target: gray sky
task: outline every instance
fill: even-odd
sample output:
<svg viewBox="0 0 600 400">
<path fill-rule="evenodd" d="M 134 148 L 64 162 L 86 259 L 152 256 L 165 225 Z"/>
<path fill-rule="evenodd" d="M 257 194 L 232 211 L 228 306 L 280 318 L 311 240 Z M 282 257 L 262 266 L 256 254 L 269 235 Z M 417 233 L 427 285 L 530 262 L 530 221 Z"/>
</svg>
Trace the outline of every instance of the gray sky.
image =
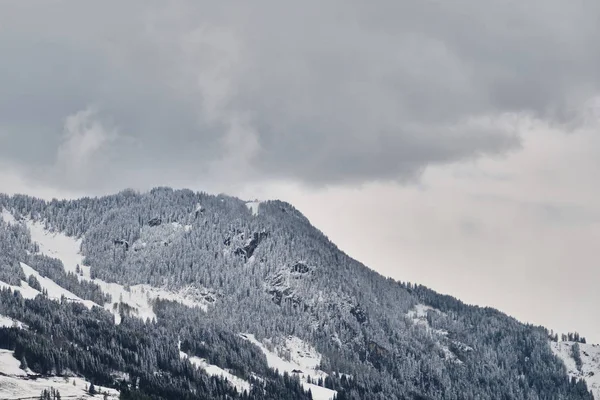
<svg viewBox="0 0 600 400">
<path fill-rule="evenodd" d="M 525 321 L 543 324 L 561 331 L 577 330 L 600 343 L 599 289 L 600 275 L 595 248 L 600 238 L 600 136 L 600 53 L 596 50 L 600 33 L 600 3 L 594 0 L 534 0 L 526 2 L 499 0 L 407 0 L 303 2 L 259 1 L 251 2 L 156 1 L 98 2 L 46 1 L 0 1 L 0 191 L 62 197 L 113 192 L 128 187 L 146 189 L 159 184 L 228 193 L 249 198 L 281 198 L 294 204 L 346 252 L 386 275 L 424 284 L 472 303 L 495 306 Z"/>
</svg>

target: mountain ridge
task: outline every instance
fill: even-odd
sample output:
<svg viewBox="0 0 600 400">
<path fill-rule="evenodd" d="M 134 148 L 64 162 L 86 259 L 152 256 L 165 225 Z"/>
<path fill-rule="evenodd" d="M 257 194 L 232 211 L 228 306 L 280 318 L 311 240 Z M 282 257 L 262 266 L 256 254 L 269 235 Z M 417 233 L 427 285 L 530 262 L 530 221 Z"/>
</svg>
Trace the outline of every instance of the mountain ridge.
<svg viewBox="0 0 600 400">
<path fill-rule="evenodd" d="M 552 398 L 591 398 L 582 380 L 571 380 L 549 346 L 547 329 L 523 324 L 494 309 L 469 306 L 450 296 L 440 295 L 423 286 L 397 282 L 369 269 L 343 252 L 291 205 L 278 200 L 251 204 L 232 197 L 157 187 L 146 194 L 128 190 L 112 196 L 48 202 L 22 195 L 0 197 L 0 208 L 12 215 L 16 226 L 10 227 L 19 244 L 6 259 L 4 271 L 19 271 L 13 263 L 38 256 L 29 254 L 26 227 L 19 227 L 19 218 L 45 224 L 45 229 L 81 238 L 82 268 L 89 269 L 89 279 L 124 285 L 148 285 L 169 290 L 182 289 L 186 284 L 210 292 L 213 300 L 203 312 L 175 302 L 155 299 L 153 307 L 159 327 L 167 310 L 180 316 L 178 336 L 191 330 L 183 321 L 200 316 L 235 336 L 242 332 L 254 333 L 259 340 L 298 335 L 300 340 L 313 344 L 322 356 L 321 368 L 331 373 L 328 384 L 337 390 L 338 398 L 490 398 L 504 391 L 519 399 L 552 392 Z M 183 347 L 207 355 L 211 353 L 188 337 Z M 220 360 L 215 364 L 226 369 L 237 363 Z M 353 376 L 352 382 L 336 378 L 336 372 Z M 474 376 L 480 377 L 475 385 L 467 381 Z M 259 324 L 248 318 L 247 313 L 260 320 Z M 73 265 L 62 265 L 63 270 L 74 269 Z M 129 320 L 118 304 L 118 313 Z"/>
</svg>

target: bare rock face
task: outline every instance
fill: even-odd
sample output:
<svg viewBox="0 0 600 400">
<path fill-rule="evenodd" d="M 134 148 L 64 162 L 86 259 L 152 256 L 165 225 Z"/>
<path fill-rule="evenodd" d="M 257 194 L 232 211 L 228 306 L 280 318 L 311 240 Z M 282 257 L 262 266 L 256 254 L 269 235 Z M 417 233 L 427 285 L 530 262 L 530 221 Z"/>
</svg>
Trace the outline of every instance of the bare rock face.
<svg viewBox="0 0 600 400">
<path fill-rule="evenodd" d="M 307 274 L 310 270 L 310 268 L 306 265 L 300 262 L 298 262 L 291 267 L 291 271 L 292 273 L 303 274 Z"/>
<path fill-rule="evenodd" d="M 311 309 L 314 304 L 315 300 L 312 296 L 307 296 L 306 290 L 310 285 L 311 280 L 314 276 L 313 272 L 314 268 L 307 265 L 300 261 L 293 264 L 281 268 L 267 279 L 266 284 L 266 291 L 272 298 L 273 302 L 278 305 L 289 304 L 295 307 L 300 307 L 307 311 Z"/>
<path fill-rule="evenodd" d="M 268 232 L 265 231 L 261 232 L 254 232 L 252 237 L 247 243 L 244 247 L 237 248 L 234 253 L 234 254 L 238 256 L 243 256 L 247 261 L 253 255 L 256 249 L 261 242 L 269 236 Z"/>
</svg>

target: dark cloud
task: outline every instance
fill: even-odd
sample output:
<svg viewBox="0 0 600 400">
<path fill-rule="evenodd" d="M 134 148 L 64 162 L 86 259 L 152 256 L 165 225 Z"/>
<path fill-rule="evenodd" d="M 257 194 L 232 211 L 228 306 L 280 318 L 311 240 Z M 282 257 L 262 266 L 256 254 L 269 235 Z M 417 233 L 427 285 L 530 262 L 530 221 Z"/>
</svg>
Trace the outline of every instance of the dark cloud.
<svg viewBox="0 0 600 400">
<path fill-rule="evenodd" d="M 404 0 L 376 2 L 335 1 L 294 3 L 270 1 L 228 3 L 195 1 L 166 3 L 143 1 L 87 3 L 72 1 L 17 2 L 0 4 L 0 161 L 16 165 L 30 177 L 66 188 L 147 186 L 158 183 L 279 178 L 315 183 L 358 182 L 380 179 L 404 180 L 414 178 L 426 166 L 507 151 L 519 144 L 510 124 L 505 124 L 504 114 L 526 112 L 547 119 L 561 118 L 599 91 L 600 81 L 600 52 L 596 51 L 599 29 L 600 3 L 586 0 L 568 2 L 553 0 L 526 2 L 461 0 L 452 2 Z M 77 131 L 70 131 L 65 122 L 72 117 L 83 118 Z"/>
</svg>

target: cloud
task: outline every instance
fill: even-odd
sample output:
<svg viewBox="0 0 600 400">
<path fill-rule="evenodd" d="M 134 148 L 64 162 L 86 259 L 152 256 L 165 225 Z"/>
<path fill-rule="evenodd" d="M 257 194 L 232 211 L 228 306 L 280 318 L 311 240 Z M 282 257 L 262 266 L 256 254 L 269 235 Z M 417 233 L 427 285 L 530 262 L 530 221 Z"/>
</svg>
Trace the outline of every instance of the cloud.
<svg viewBox="0 0 600 400">
<path fill-rule="evenodd" d="M 571 121 L 575 110 L 600 91 L 600 53 L 594 51 L 600 30 L 594 16 L 600 15 L 600 5 L 552 0 L 536 0 L 525 5 L 496 0 L 484 3 L 468 0 L 450 3 L 406 0 L 372 3 L 341 1 L 288 4 L 265 0 L 250 4 L 240 3 L 233 7 L 209 1 L 145 2 L 103 2 L 94 6 L 73 1 L 0 4 L 0 51 L 3 61 L 0 83 L 0 136 L 3 141 L 0 157 L 35 180 L 39 170 L 54 164 L 57 151 L 65 148 L 62 124 L 66 118 L 93 103 L 130 141 L 111 147 L 111 163 L 90 179 L 62 179 L 57 169 L 52 180 L 65 189 L 90 190 L 115 190 L 125 186 L 144 187 L 176 181 L 183 185 L 201 182 L 206 185 L 284 179 L 311 185 L 360 184 L 376 180 L 414 181 L 427 167 L 509 152 L 521 146 L 512 126 L 496 122 L 524 112 L 551 123 Z"/>
<path fill-rule="evenodd" d="M 87 108 L 72 115 L 66 118 L 63 139 L 58 149 L 57 156 L 57 163 L 62 172 L 69 174 L 75 173 L 80 174 L 89 172 L 88 170 L 95 160 L 102 149 L 117 139 L 117 135 L 115 131 L 107 130 L 100 121 L 96 119 L 96 111 L 91 108 Z"/>
<path fill-rule="evenodd" d="M 551 0 L 521 2 L 466 0 L 447 1 L 391 0 L 364 2 L 349 0 L 286 2 L 270 0 L 230 3 L 199 0 L 163 2 L 141 0 L 92 2 L 33 0 L 0 4 L 0 192 L 26 192 L 46 197 L 114 192 L 125 187 L 144 189 L 155 185 L 188 186 L 213 192 L 222 191 L 250 198 L 282 197 L 294 203 L 343 248 L 372 267 L 403 280 L 417 281 L 475 302 L 493 304 L 526 320 L 543 322 L 562 330 L 598 331 L 593 305 L 598 304 L 596 246 L 600 237 L 597 180 L 600 173 L 599 136 L 600 54 L 598 50 L 600 2 Z M 526 308 L 533 297 L 544 300 Z"/>
<path fill-rule="evenodd" d="M 339 186 L 309 190 L 287 181 L 265 185 L 259 195 L 263 198 L 280 198 L 291 202 L 343 250 L 380 272 L 396 279 L 424 284 L 440 292 L 452 294 L 469 303 L 493 306 L 523 321 L 540 324 L 561 332 L 580 330 L 594 342 L 600 341 L 600 319 L 594 317 L 600 297 L 597 287 L 600 280 L 600 270 L 597 266 L 597 244 L 600 239 L 600 186 L 596 184 L 600 171 L 600 135 L 600 102 L 593 98 L 574 117 L 577 128 L 549 122 L 526 113 L 508 116 L 493 125 L 509 124 L 522 139 L 522 150 L 499 157 L 489 157 L 428 168 L 422 175 L 418 185 L 397 185 L 390 182 L 375 182 L 359 186 Z M 257 189 L 250 185 L 238 193 L 250 199 Z"/>
</svg>

